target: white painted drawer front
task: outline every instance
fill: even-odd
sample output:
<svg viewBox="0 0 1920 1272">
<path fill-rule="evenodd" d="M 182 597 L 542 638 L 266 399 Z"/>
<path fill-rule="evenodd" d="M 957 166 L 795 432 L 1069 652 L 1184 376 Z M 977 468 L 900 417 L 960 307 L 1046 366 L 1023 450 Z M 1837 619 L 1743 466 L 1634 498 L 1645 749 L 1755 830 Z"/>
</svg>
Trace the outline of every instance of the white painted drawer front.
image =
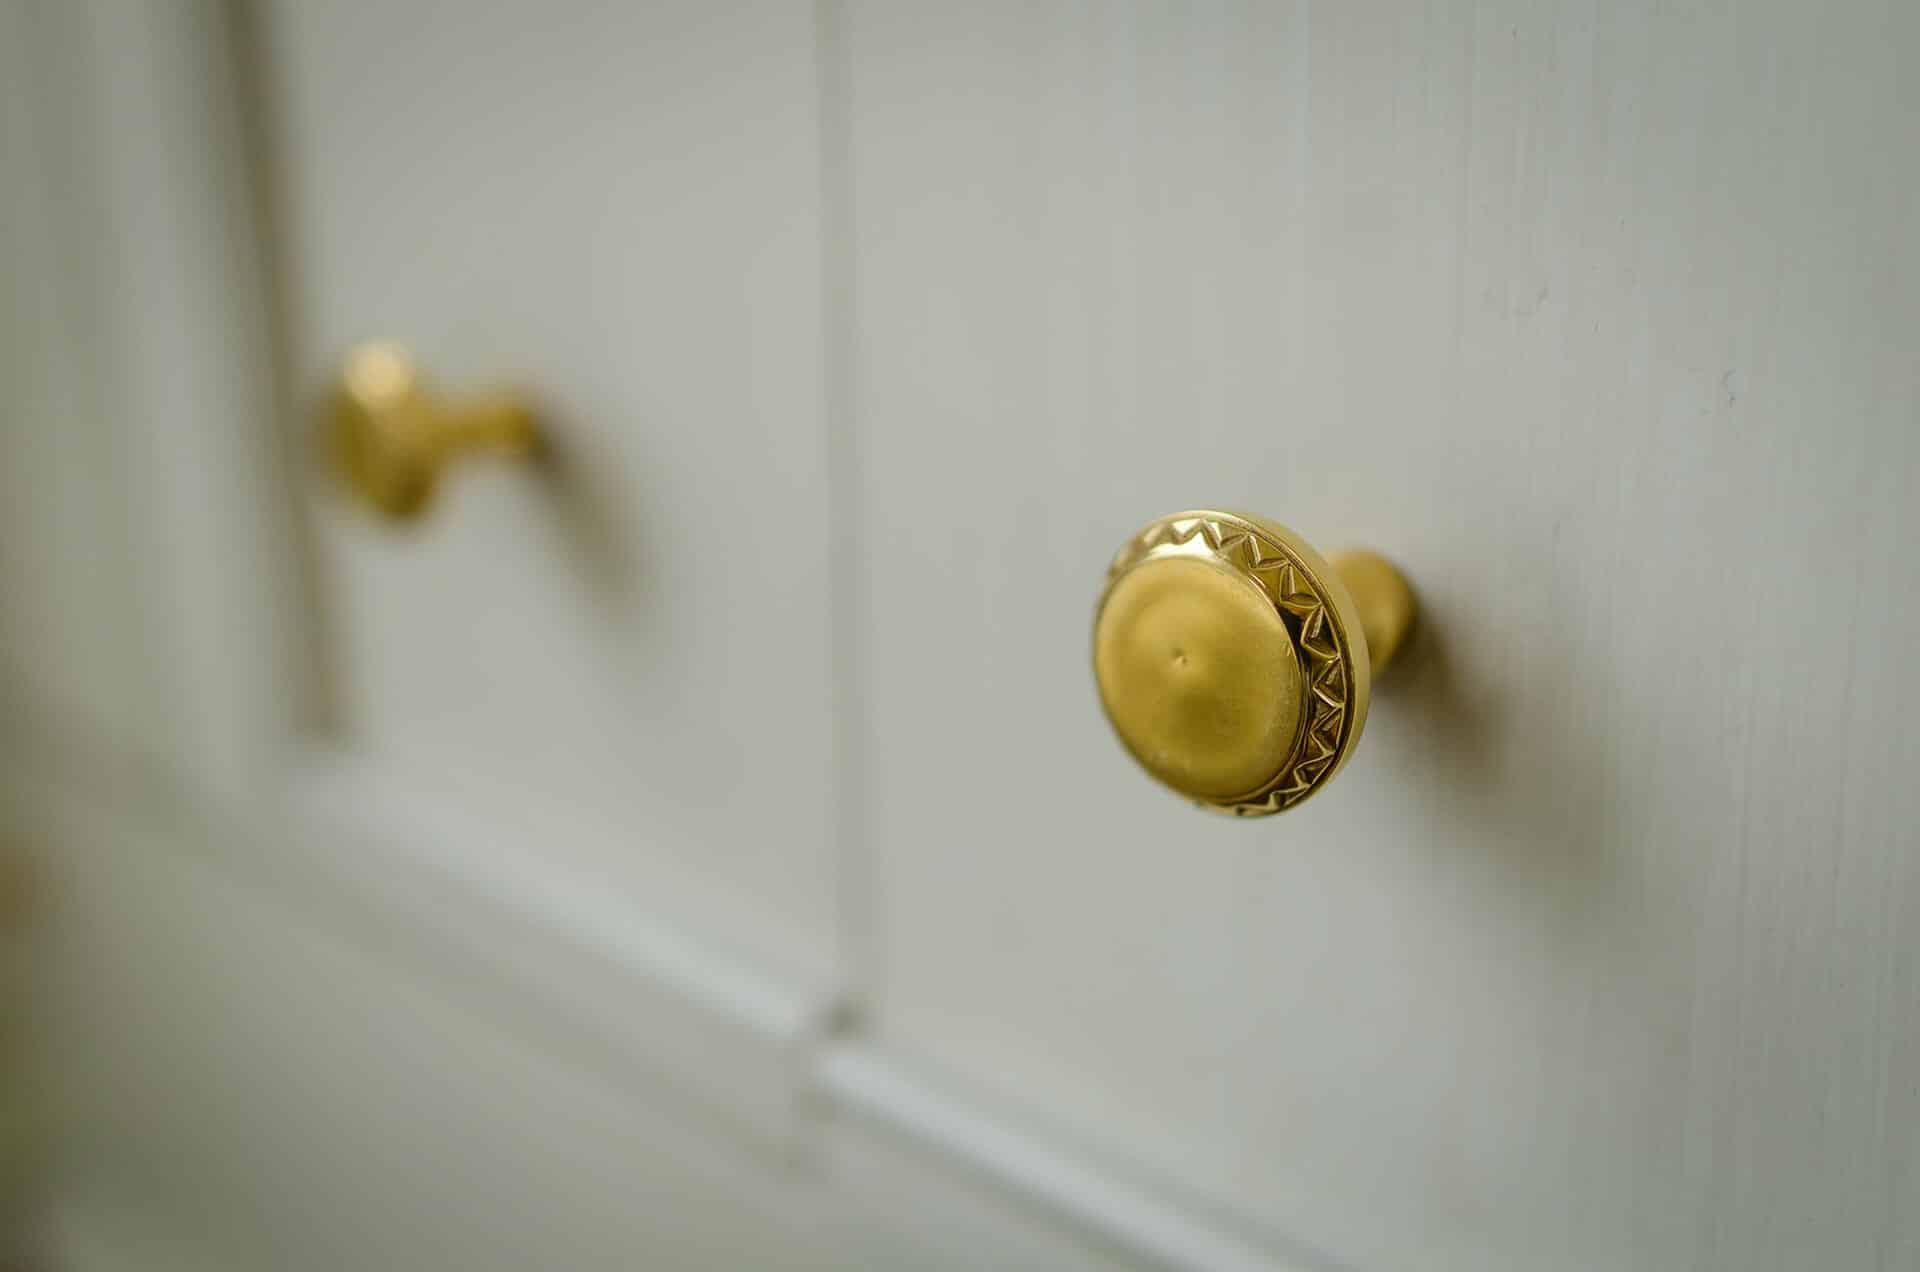
<svg viewBox="0 0 1920 1272">
<path fill-rule="evenodd" d="M 372 766 L 668 908 L 692 907 L 783 952 L 824 949 L 828 938 L 826 501 L 820 384 L 819 151 L 812 16 L 793 4 L 590 6 L 270 4 L 259 23 L 262 91 L 275 117 L 266 143 L 281 187 L 284 288 L 296 386 L 318 395 L 346 347 L 374 336 L 408 342 L 442 387 L 458 392 L 512 379 L 542 398 L 559 459 L 543 476 L 477 464 L 456 474 L 422 525 L 396 535 L 323 490 L 314 515 L 314 642 L 337 740 Z"/>
<path fill-rule="evenodd" d="M 1606 5 L 870 5 L 847 13 L 855 400 L 865 470 L 864 815 L 875 861 L 872 990 L 879 1033 L 1351 1266 L 1493 1269 L 1905 1267 L 1920 1257 L 1913 1073 L 1920 1070 L 1920 864 L 1915 863 L 1916 521 L 1907 492 L 1920 474 L 1920 248 L 1910 230 L 1920 107 L 1900 67 L 1920 46 L 1913 6 L 1764 4 L 1681 12 Z M 1398 558 L 1421 593 L 1426 629 L 1380 689 L 1356 761 L 1312 804 L 1257 825 L 1192 812 L 1139 774 L 1106 731 L 1086 665 L 1090 611 L 1110 554 L 1147 518 L 1193 505 L 1257 510 L 1324 542 L 1365 541 Z"/>
<path fill-rule="evenodd" d="M 242 1266 L 1116 1266 L 1743 1271 L 1920 1267 L 1920 766 L 1916 526 L 1920 9 L 1903 0 L 1721 5 L 1383 3 L 340 3 L 0 6 L 0 170 L 3 319 L 20 388 L 0 434 L 0 821 L 48 854 L 50 1002 L 74 1108 L 63 1171 L 85 1244 L 138 1247 L 144 1222 Z M 1146 519 L 1195 504 L 1242 508 L 1393 555 L 1419 590 L 1423 625 L 1377 694 L 1356 759 L 1309 805 L 1254 824 L 1197 813 L 1136 772 L 1102 722 L 1088 665 L 1090 611 L 1112 552 Z M 322 483 L 307 409 L 348 345 L 399 339 L 452 391 L 514 379 L 544 397 L 561 460 L 548 472 L 472 466 L 414 532 L 386 532 Z M 311 695 L 283 681 L 278 621 L 311 653 Z M 276 354 L 298 413 L 271 410 Z"/>
</svg>

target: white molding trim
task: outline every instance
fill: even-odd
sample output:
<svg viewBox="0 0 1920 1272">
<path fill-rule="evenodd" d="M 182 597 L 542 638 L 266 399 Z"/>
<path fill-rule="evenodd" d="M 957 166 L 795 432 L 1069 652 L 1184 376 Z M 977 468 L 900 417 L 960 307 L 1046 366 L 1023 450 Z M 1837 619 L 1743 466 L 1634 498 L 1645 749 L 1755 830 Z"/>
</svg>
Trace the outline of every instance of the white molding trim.
<svg viewBox="0 0 1920 1272">
<path fill-rule="evenodd" d="M 294 766 L 280 802 L 293 828 L 293 872 L 407 933 L 408 954 L 468 976 L 482 974 L 538 1013 L 538 1025 L 604 1052 L 614 1067 L 656 1072 L 737 1127 L 777 1144 L 795 1147 L 803 1131 L 801 1101 L 811 1056 L 844 1013 L 838 984 L 803 971 L 783 976 L 747 955 L 640 904 L 623 888 L 572 871 L 535 846 L 462 814 L 447 803 L 418 798 L 367 766 L 318 750 Z"/>
<path fill-rule="evenodd" d="M 405 870 L 487 896 L 493 905 L 594 951 L 608 964 L 627 969 L 632 976 L 764 1037 L 797 1039 L 812 1036 L 832 992 L 786 986 L 639 909 L 614 889 L 598 887 L 444 806 L 412 799 L 364 766 L 318 757 L 296 770 L 288 804 L 302 825 L 332 846 L 346 840 L 370 847 L 382 866 L 405 854 Z M 350 869 L 356 878 L 366 866 L 331 853 L 326 857 L 344 879 Z M 366 881 L 389 893 L 392 876 L 382 870 Z"/>
<path fill-rule="evenodd" d="M 971 1101 L 928 1081 L 919 1069 L 869 1042 L 852 1041 L 823 1048 L 815 1069 L 822 1094 L 831 1107 L 882 1125 L 993 1182 L 1022 1202 L 1048 1212 L 1115 1249 L 1151 1265 L 1216 1272 L 1324 1272 L 1327 1262 L 1283 1257 L 1157 1190 L 1125 1179 L 1086 1156 L 1053 1143 L 1010 1120 L 993 1117 Z"/>
<path fill-rule="evenodd" d="M 297 766 L 280 791 L 232 806 L 185 774 L 161 770 L 149 756 L 65 729 L 18 701 L 0 698 L 0 737 L 35 738 L 43 744 L 0 773 L 0 834 L 17 833 L 38 852 L 108 854 L 161 848 L 269 897 L 308 923 L 332 930 L 404 975 L 440 984 L 504 1030 L 534 1038 L 542 1049 L 613 1081 L 662 1087 L 727 1129 L 796 1160 L 813 1123 L 807 1100 L 813 1058 L 844 1013 L 837 984 L 779 974 L 635 901 L 629 892 L 572 874 L 533 846 L 460 817 L 457 810 L 397 793 L 363 767 L 321 756 Z"/>
</svg>

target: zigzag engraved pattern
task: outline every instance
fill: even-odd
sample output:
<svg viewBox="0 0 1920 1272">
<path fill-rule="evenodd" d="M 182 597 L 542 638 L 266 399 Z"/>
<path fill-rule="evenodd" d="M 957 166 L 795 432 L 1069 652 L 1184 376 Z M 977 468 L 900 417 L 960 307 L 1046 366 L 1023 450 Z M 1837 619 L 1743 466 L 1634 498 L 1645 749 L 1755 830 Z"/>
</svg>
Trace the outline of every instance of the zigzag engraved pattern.
<svg viewBox="0 0 1920 1272">
<path fill-rule="evenodd" d="M 1288 622 L 1304 660 L 1308 692 L 1305 721 L 1291 758 L 1266 788 L 1240 801 L 1218 806 L 1238 816 L 1257 816 L 1281 812 L 1307 797 L 1332 773 L 1346 741 L 1351 713 L 1351 686 L 1347 666 L 1354 655 L 1332 607 L 1303 563 L 1289 549 L 1238 518 L 1209 516 L 1163 519 L 1148 528 L 1116 557 L 1111 572 L 1114 576 L 1150 554 L 1210 555 L 1237 568 L 1257 583 Z"/>
</svg>

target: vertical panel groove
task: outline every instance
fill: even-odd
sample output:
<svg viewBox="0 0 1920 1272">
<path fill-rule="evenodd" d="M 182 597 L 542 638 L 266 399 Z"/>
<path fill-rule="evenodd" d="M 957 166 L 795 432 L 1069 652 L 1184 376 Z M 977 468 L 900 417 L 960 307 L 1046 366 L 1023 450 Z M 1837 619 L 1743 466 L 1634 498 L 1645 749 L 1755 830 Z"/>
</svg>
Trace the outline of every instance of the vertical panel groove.
<svg viewBox="0 0 1920 1272">
<path fill-rule="evenodd" d="M 865 672 L 866 559 L 863 552 L 865 475 L 855 404 L 855 335 L 851 107 L 845 10 L 839 0 L 819 0 L 816 9 L 818 112 L 820 132 L 823 397 L 827 451 L 829 564 L 829 678 L 832 700 L 830 832 L 835 849 L 838 963 L 856 1003 L 863 999 L 876 978 L 875 865 L 865 812 L 867 727 Z"/>
</svg>

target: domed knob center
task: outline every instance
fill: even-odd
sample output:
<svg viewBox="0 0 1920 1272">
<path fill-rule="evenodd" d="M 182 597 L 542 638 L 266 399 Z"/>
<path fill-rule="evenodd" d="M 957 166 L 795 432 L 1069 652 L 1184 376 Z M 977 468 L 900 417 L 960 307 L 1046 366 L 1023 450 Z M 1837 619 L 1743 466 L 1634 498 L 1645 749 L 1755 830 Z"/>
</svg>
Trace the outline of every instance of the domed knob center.
<svg viewBox="0 0 1920 1272">
<path fill-rule="evenodd" d="M 1272 602 L 1252 581 L 1220 565 L 1188 556 L 1144 561 L 1114 581 L 1095 625 L 1095 671 L 1106 712 L 1126 747 L 1157 779 L 1194 798 L 1225 801 L 1258 789 L 1283 768 L 1293 751 L 1303 713 L 1304 681 L 1294 644 Z"/>
</svg>

